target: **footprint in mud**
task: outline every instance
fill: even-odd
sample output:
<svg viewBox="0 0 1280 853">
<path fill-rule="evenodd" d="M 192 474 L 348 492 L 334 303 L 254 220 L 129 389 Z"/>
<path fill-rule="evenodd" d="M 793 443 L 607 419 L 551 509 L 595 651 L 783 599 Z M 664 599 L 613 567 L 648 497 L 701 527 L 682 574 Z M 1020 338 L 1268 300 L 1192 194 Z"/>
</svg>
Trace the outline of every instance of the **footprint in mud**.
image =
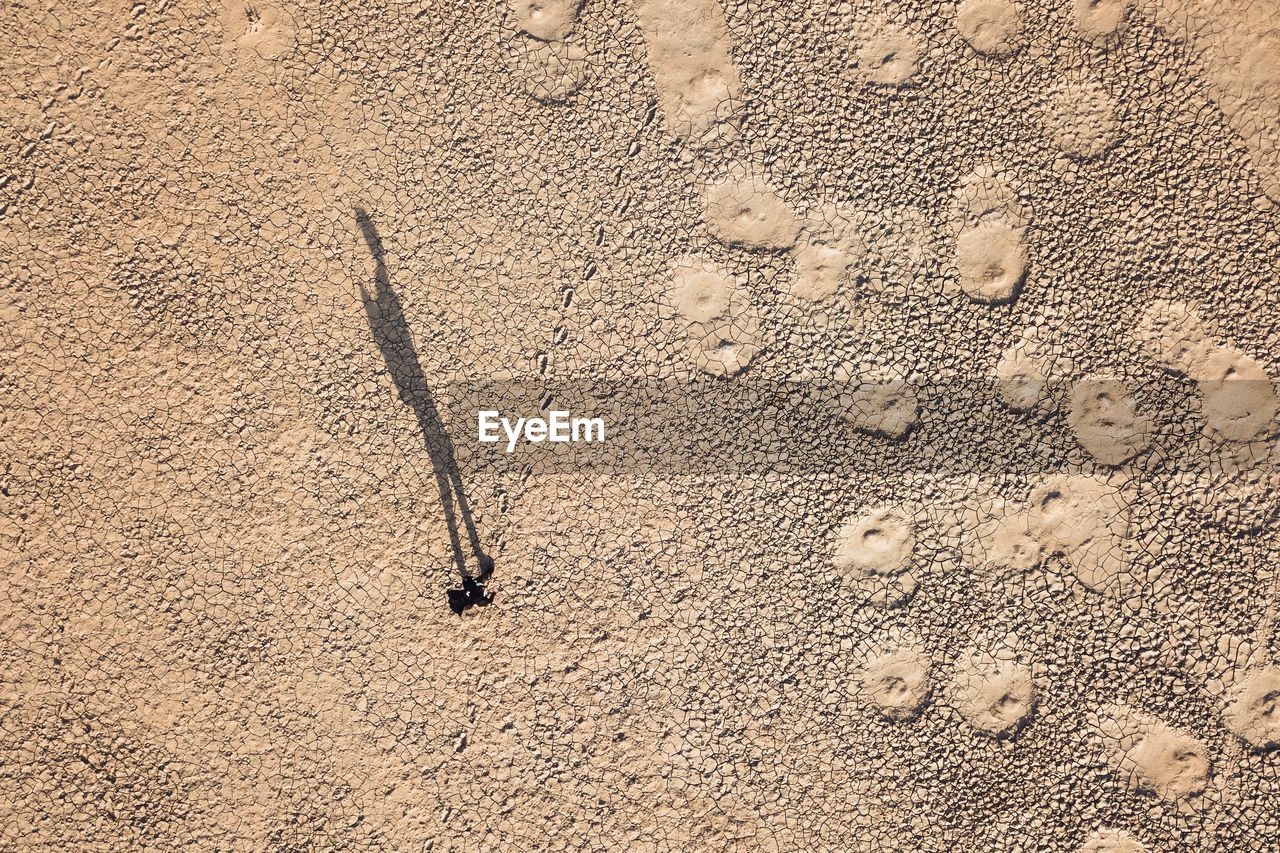
<svg viewBox="0 0 1280 853">
<path fill-rule="evenodd" d="M 286 50 L 293 38 L 294 22 L 288 15 L 276 6 L 255 2 L 244 2 L 233 0 L 224 6 L 221 18 L 224 32 L 224 47 L 239 52 L 253 52 L 263 59 L 274 59 Z"/>
</svg>

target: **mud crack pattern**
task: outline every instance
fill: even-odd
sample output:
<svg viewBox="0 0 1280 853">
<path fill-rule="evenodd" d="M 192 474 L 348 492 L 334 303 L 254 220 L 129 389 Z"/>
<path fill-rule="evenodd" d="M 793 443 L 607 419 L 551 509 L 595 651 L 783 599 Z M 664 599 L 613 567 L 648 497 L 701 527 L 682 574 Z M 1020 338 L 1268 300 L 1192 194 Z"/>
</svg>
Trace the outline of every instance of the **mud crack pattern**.
<svg viewBox="0 0 1280 853">
<path fill-rule="evenodd" d="M 0 849 L 151 849 L 1272 851 L 1280 847 L 1279 456 L 1275 384 L 1280 361 L 1280 17 L 1274 0 L 995 0 L 797 3 L 786 0 L 531 0 L 13 2 L 0 12 Z M 693 418 L 682 427 L 699 456 L 596 469 L 485 466 L 450 397 L 472 379 L 530 382 L 546 404 L 577 377 L 727 388 L 835 387 L 823 400 L 846 443 L 803 470 L 733 458 L 725 424 Z"/>
</svg>

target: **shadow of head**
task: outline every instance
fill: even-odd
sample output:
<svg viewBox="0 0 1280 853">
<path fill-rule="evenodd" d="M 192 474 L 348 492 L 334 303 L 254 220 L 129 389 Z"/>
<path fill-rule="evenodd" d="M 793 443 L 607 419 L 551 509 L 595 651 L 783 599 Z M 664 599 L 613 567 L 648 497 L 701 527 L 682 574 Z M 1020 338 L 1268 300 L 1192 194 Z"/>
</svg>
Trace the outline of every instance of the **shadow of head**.
<svg viewBox="0 0 1280 853">
<path fill-rule="evenodd" d="M 385 260 L 385 252 L 380 235 L 367 211 L 357 206 L 353 211 L 367 247 L 375 262 L 375 294 L 369 294 L 362 282 L 359 287 L 367 309 L 369 303 L 374 301 L 381 302 L 389 298 L 395 300 L 395 294 L 390 289 L 389 275 Z"/>
</svg>

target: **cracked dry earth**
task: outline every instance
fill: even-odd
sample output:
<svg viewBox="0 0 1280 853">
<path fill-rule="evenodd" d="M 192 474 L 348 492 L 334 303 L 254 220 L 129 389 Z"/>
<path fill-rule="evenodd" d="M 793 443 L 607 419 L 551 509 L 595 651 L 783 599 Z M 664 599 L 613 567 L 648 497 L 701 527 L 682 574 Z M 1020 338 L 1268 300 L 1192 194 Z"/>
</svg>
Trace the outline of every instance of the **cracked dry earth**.
<svg viewBox="0 0 1280 853">
<path fill-rule="evenodd" d="M 150 849 L 1272 851 L 1280 848 L 1280 463 L 1275 385 L 1280 359 L 1280 9 L 1274 0 L 815 0 L 410 0 L 361 3 L 11 0 L 0 13 L 0 849 Z M 580 466 L 477 452 L 474 412 L 449 401 L 474 379 L 527 383 L 545 402 L 584 377 L 618 386 L 615 455 L 647 393 L 696 412 L 653 426 L 667 452 Z M 823 429 L 739 428 L 692 404 L 706 395 L 781 395 L 825 388 Z"/>
</svg>

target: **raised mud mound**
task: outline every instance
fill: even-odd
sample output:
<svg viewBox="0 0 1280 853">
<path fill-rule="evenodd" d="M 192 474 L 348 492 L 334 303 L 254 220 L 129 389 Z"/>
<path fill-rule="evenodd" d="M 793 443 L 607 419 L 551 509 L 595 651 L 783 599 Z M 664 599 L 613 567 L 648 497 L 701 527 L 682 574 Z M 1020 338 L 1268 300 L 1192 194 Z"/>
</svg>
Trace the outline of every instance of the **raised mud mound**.
<svg viewBox="0 0 1280 853">
<path fill-rule="evenodd" d="M 1280 9 L 1275 0 L 522 0 L 17 2 L 0 17 L 0 850 L 1208 851 L 1266 853 L 1280 849 Z M 587 430 L 600 418 L 600 441 L 551 439 L 558 410 Z M 511 419 L 493 442 L 480 441 L 482 410 Z"/>
</svg>

